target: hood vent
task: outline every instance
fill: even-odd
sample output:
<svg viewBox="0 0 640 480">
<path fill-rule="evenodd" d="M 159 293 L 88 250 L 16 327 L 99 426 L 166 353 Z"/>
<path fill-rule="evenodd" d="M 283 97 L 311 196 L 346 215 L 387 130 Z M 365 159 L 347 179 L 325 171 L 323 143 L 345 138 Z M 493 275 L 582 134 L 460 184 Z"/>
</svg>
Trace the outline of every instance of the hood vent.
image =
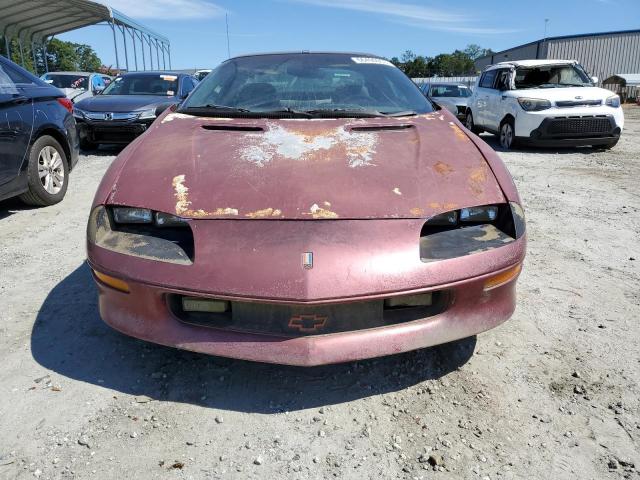
<svg viewBox="0 0 640 480">
<path fill-rule="evenodd" d="M 379 125 L 357 126 L 351 127 L 350 130 L 354 132 L 369 132 L 386 131 L 390 131 L 405 130 L 415 128 L 414 124 L 401 124 L 397 125 Z"/>
<path fill-rule="evenodd" d="M 202 128 L 206 130 L 217 131 L 226 131 L 249 132 L 263 132 L 264 130 L 261 126 L 239 125 L 229 125 L 213 124 L 211 125 L 202 125 Z"/>
</svg>

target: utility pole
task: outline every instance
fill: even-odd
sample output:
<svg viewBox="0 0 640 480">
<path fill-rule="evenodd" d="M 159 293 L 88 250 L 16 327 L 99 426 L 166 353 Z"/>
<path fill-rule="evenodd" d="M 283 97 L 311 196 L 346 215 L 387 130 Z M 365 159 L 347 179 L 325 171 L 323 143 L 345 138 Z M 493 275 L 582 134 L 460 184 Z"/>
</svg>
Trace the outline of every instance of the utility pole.
<svg viewBox="0 0 640 480">
<path fill-rule="evenodd" d="M 544 21 L 544 35 L 543 42 L 546 42 L 547 37 L 548 29 L 549 18 L 545 18 Z"/>
<path fill-rule="evenodd" d="M 230 49 L 229 34 L 228 17 L 228 13 L 225 13 L 226 29 L 227 46 L 228 54 L 228 58 L 230 58 Z"/>
</svg>

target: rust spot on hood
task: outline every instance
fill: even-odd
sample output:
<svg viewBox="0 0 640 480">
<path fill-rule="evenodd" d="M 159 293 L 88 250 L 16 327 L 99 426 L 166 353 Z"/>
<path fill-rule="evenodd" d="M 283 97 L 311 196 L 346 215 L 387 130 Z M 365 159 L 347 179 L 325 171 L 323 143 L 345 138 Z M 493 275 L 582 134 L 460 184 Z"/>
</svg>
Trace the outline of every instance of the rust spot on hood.
<svg viewBox="0 0 640 480">
<path fill-rule="evenodd" d="M 410 209 L 410 212 L 412 215 L 421 216 L 424 214 L 424 210 L 423 209 L 418 207 L 415 207 Z"/>
<path fill-rule="evenodd" d="M 245 214 L 245 217 L 254 218 L 278 217 L 282 215 L 282 211 L 279 209 L 275 209 L 270 207 L 268 208 L 251 212 Z"/>
<path fill-rule="evenodd" d="M 174 195 L 177 200 L 175 207 L 176 214 L 183 217 L 200 218 L 214 216 L 238 216 L 238 210 L 234 208 L 228 207 L 217 208 L 212 211 L 207 211 L 202 209 L 194 210 L 188 207 L 192 204 L 191 203 L 188 198 L 188 188 L 185 184 L 185 175 L 178 175 L 173 178 L 172 183 L 174 190 Z"/>
<path fill-rule="evenodd" d="M 470 141 L 469 140 L 467 136 L 458 125 L 452 122 L 450 122 L 450 126 L 454 131 L 456 137 L 460 140 Z"/>
<path fill-rule="evenodd" d="M 445 203 L 431 202 L 430 204 L 429 202 L 429 207 L 434 210 L 445 212 L 453 210 L 454 210 L 459 206 L 455 203 Z"/>
<path fill-rule="evenodd" d="M 484 192 L 484 186 L 487 182 L 487 167 L 485 165 L 472 169 L 469 176 L 469 184 L 473 192 L 478 195 Z"/>
<path fill-rule="evenodd" d="M 434 166 L 434 168 L 438 174 L 445 175 L 446 175 L 453 172 L 454 170 L 450 165 L 441 161 L 438 161 Z"/>
<path fill-rule="evenodd" d="M 305 213 L 305 215 L 311 215 L 315 219 L 324 219 L 339 218 L 338 214 L 334 212 L 327 209 L 323 208 L 316 204 L 314 204 L 309 209 L 310 213 Z M 324 201 L 325 206 L 331 206 L 330 202 Z"/>
</svg>

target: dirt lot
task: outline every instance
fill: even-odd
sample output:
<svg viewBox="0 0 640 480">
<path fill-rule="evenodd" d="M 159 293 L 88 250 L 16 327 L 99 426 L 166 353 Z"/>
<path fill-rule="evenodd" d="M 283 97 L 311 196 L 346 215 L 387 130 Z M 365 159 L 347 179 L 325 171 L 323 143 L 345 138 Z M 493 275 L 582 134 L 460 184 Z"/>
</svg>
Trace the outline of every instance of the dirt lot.
<svg viewBox="0 0 640 480">
<path fill-rule="evenodd" d="M 0 478 L 310 478 L 573 479 L 640 478 L 640 108 L 628 108 L 626 132 L 616 148 L 606 153 L 587 149 L 501 153 L 519 185 L 528 217 L 529 252 L 519 286 L 519 306 L 512 320 L 501 327 L 459 344 L 365 362 L 309 369 L 265 365 L 203 356 L 148 344 L 116 333 L 101 322 L 96 309 L 96 293 L 85 261 L 84 230 L 92 195 L 114 151 L 82 157 L 63 204 L 44 209 L 25 209 L 17 201 L 0 202 Z"/>
</svg>

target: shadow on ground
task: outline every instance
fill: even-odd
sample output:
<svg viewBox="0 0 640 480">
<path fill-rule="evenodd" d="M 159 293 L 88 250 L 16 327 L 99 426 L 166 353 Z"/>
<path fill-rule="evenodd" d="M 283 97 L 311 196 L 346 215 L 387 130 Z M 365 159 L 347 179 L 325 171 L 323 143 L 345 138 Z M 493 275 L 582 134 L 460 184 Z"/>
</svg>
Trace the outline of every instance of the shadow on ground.
<svg viewBox="0 0 640 480">
<path fill-rule="evenodd" d="M 479 137 L 498 152 L 516 152 L 538 154 L 546 154 L 553 153 L 561 155 L 564 154 L 576 154 L 574 153 L 588 154 L 602 152 L 602 149 L 592 148 L 591 146 L 569 147 L 542 147 L 520 146 L 516 145 L 513 149 L 507 150 L 500 146 L 499 137 L 493 134 L 483 133 Z"/>
<path fill-rule="evenodd" d="M 8 217 L 14 214 L 19 211 L 23 211 L 36 209 L 43 208 L 41 207 L 31 206 L 26 204 L 22 202 L 16 197 L 1 201 L 0 202 L 0 220 Z"/>
<path fill-rule="evenodd" d="M 34 325 L 31 340 L 32 353 L 36 361 L 59 375 L 134 395 L 145 395 L 154 399 L 188 403 L 236 411 L 271 413 L 309 408 L 339 403 L 383 393 L 397 391 L 424 381 L 441 377 L 465 364 L 473 354 L 476 342 L 475 337 L 447 345 L 383 358 L 337 365 L 308 368 L 272 365 L 213 357 L 151 344 L 118 334 L 100 320 L 97 307 L 97 294 L 88 266 L 84 263 L 57 285 L 49 294 L 41 307 Z"/>
</svg>

